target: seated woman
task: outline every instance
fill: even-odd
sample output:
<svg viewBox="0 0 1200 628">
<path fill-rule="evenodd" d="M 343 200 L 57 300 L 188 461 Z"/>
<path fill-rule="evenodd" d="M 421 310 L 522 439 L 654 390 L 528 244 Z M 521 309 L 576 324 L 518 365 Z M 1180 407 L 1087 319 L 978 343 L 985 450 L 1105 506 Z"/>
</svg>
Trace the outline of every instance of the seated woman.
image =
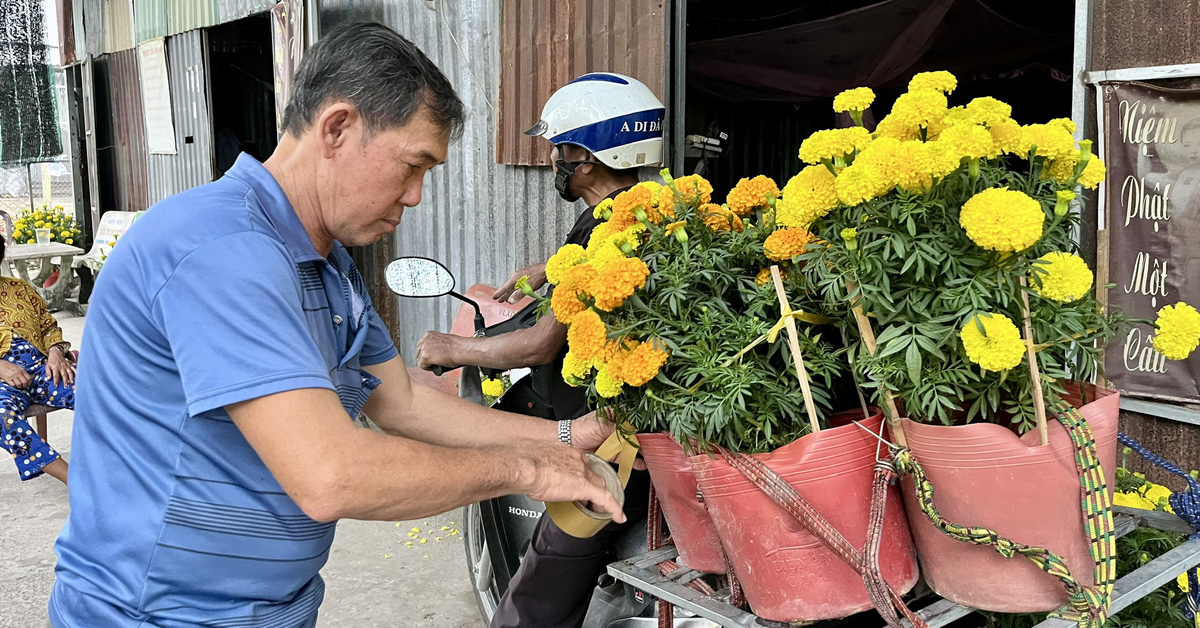
<svg viewBox="0 0 1200 628">
<path fill-rule="evenodd" d="M 70 345 L 63 340 L 62 331 L 41 298 L 30 284 L 18 278 L 0 276 L 0 420 L 0 446 L 12 455 L 21 479 L 28 480 L 45 473 L 66 484 L 68 465 L 34 430 L 24 418 L 25 411 L 33 404 L 73 410 L 75 368 L 68 358 Z M 4 258 L 5 239 L 0 237 L 0 263 Z"/>
</svg>

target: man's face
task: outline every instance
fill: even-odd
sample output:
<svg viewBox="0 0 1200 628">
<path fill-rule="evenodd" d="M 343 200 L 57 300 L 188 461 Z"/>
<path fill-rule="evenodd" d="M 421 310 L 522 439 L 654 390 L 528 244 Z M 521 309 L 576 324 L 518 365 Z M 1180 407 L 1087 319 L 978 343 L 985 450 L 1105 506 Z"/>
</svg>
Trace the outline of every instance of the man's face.
<svg viewBox="0 0 1200 628">
<path fill-rule="evenodd" d="M 435 166 L 445 161 L 448 149 L 448 134 L 432 122 L 422 108 L 404 125 L 367 134 L 359 117 L 354 116 L 344 124 L 344 141 L 324 140 L 337 146 L 327 146 L 321 174 L 323 226 L 335 239 L 348 246 L 367 245 L 396 230 L 405 209 L 420 204 L 425 175 Z"/>
</svg>

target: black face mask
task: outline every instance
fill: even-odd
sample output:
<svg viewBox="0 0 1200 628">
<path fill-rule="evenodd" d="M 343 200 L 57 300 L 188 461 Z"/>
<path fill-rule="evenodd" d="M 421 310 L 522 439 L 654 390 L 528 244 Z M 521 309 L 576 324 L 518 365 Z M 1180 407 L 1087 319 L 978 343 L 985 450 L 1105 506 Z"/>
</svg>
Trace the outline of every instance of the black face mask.
<svg viewBox="0 0 1200 628">
<path fill-rule="evenodd" d="M 586 162 L 568 162 L 560 156 L 555 163 L 556 174 L 555 183 L 555 187 L 560 196 L 568 202 L 574 202 L 580 198 L 572 194 L 569 190 L 569 178 L 575 173 L 576 165 L 580 163 L 588 163 Z"/>
</svg>

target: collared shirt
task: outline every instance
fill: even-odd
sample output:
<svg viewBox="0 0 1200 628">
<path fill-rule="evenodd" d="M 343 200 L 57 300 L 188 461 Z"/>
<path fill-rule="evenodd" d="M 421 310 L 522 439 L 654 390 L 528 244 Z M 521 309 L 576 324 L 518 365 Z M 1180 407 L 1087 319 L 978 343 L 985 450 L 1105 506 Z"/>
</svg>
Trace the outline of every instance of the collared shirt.
<svg viewBox="0 0 1200 628">
<path fill-rule="evenodd" d="M 313 627 L 324 587 L 318 572 L 327 559 L 336 525 L 312 520 L 290 499 L 223 409 L 231 404 L 302 387 L 336 390 L 351 421 L 379 381 L 360 369 L 398 355 L 347 252 L 337 243 L 328 257 L 319 256 L 280 186 L 262 165 L 244 154 L 224 178 L 159 202 L 129 229 L 107 260 L 92 297 L 81 351 L 70 477 L 70 515 L 57 544 L 57 579 L 50 601 L 50 618 L 56 628 L 224 626 L 230 628 Z M 278 429 L 287 429 L 288 417 L 278 417 Z"/>
</svg>

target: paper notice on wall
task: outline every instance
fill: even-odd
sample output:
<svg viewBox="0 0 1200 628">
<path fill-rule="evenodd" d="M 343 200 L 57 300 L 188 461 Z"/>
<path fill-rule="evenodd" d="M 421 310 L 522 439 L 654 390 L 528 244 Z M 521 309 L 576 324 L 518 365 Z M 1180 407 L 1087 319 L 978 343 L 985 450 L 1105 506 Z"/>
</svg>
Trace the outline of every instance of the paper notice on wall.
<svg viewBox="0 0 1200 628">
<path fill-rule="evenodd" d="M 164 38 L 157 38 L 138 45 L 141 89 L 145 121 L 147 146 L 150 154 L 177 154 L 175 131 L 172 112 L 170 88 L 168 75 L 165 42 Z"/>
</svg>

